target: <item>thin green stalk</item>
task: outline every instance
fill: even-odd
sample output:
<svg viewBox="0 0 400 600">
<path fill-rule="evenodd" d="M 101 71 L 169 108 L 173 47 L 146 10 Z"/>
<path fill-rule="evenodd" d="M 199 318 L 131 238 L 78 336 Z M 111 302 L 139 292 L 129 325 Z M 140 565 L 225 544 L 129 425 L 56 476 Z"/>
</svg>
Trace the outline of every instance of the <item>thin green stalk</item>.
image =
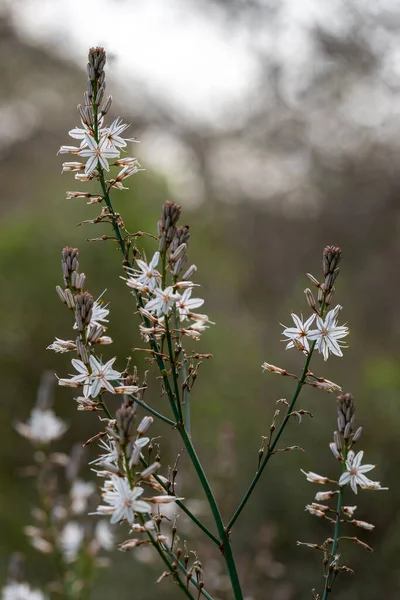
<svg viewBox="0 0 400 600">
<path fill-rule="evenodd" d="M 131 399 L 148 412 L 157 418 L 161 420 L 167 424 L 175 428 L 176 424 L 173 420 L 172 420 L 152 408 L 144 402 L 133 395 L 128 395 Z"/>
<path fill-rule="evenodd" d="M 220 546 L 220 540 L 199 520 L 180 500 L 176 499 L 175 502 L 181 509 L 201 530 L 218 546 Z M 152 475 L 156 480 L 163 488 L 167 493 L 170 493 L 168 487 L 157 474 Z M 141 463 L 145 469 L 149 466 L 148 462 L 143 458 L 141 458 Z"/>
<path fill-rule="evenodd" d="M 317 341 L 313 341 L 311 344 L 304 367 L 293 396 L 284 418 L 272 442 L 269 446 L 267 451 L 254 477 L 234 514 L 226 527 L 229 532 L 244 508 L 265 468 L 274 452 L 277 444 L 290 418 L 290 416 L 293 411 L 295 404 L 303 386 L 306 378 L 314 349 Z M 319 316 L 323 317 L 325 309 L 325 298 L 324 296 L 320 309 Z"/>
<path fill-rule="evenodd" d="M 180 500 L 176 500 L 176 503 L 181 509 L 216 545 L 220 546 L 220 540 L 194 515 Z M 103 400 L 99 405 L 102 408 L 108 419 L 112 420 L 112 416 Z M 167 491 L 169 491 L 165 483 L 154 473 L 154 476 L 158 483 Z M 148 466 L 148 463 L 142 458 L 142 463 L 145 468 Z"/>
<path fill-rule="evenodd" d="M 180 422 L 183 423 L 183 417 L 182 410 L 178 380 L 178 376 L 175 365 L 174 354 L 172 344 L 172 340 L 170 331 L 169 327 L 169 323 L 167 318 L 165 318 L 165 322 L 166 334 L 168 348 L 172 370 L 172 375 L 177 406 L 179 412 Z"/>
<path fill-rule="evenodd" d="M 186 384 L 183 388 L 183 402 L 185 417 L 185 427 L 190 438 L 191 436 L 191 423 L 190 400 L 190 393 Z M 181 366 L 182 382 L 186 382 L 187 376 L 186 363 L 182 347 L 181 345 L 180 356 Z M 174 308 L 174 315 L 175 329 L 178 330 L 179 328 L 178 317 L 176 308 Z"/>
<path fill-rule="evenodd" d="M 225 529 L 221 515 L 207 478 L 204 472 L 191 441 L 182 422 L 179 394 L 176 399 L 178 407 L 174 398 L 174 393 L 169 382 L 168 373 L 164 362 L 158 353 L 158 346 L 154 337 L 152 343 L 155 354 L 156 361 L 160 371 L 174 416 L 179 422 L 177 426 L 194 467 L 198 475 L 213 514 L 220 538 L 220 548 L 224 556 L 227 566 L 234 594 L 235 600 L 243 600 L 243 596 L 230 543 L 228 534 Z M 103 170 L 99 166 L 100 179 L 105 201 L 112 217 L 112 224 L 122 252 L 125 260 L 128 260 L 126 245 L 121 234 L 115 213 L 110 200 L 107 188 L 105 183 Z M 97 112 L 97 107 L 93 103 L 94 121 L 94 133 L 96 141 L 98 142 Z M 169 348 L 171 367 L 173 372 L 174 384 L 176 376 L 171 340 L 169 340 Z M 165 271 L 165 266 L 163 266 L 163 275 Z M 96 93 L 94 89 L 94 98 Z"/>
<path fill-rule="evenodd" d="M 342 509 L 343 500 L 344 492 L 344 486 L 341 486 L 338 495 L 337 505 L 336 512 L 336 518 L 331 553 L 331 559 L 334 560 L 337 551 L 339 540 L 339 536 L 341 520 L 340 517 Z M 332 586 L 334 578 L 333 579 L 334 572 L 331 566 L 328 567 L 328 572 L 326 576 L 322 600 L 327 600 L 328 596 L 331 591 Z M 346 462 L 348 449 L 345 444 L 343 451 L 342 472 L 346 471 Z"/>
<path fill-rule="evenodd" d="M 196 580 L 193 576 L 189 576 L 189 580 L 204 597 L 208 600 L 213 600 L 212 596 L 203 588 L 199 589 L 198 584 Z M 179 569 L 184 573 L 187 578 L 188 576 L 188 572 L 187 570 L 184 566 L 181 561 L 177 560 L 176 562 Z M 167 554 L 176 561 L 176 558 L 170 550 L 166 549 Z"/>
<path fill-rule="evenodd" d="M 220 549 L 226 562 L 234 594 L 236 600 L 242 600 L 243 596 L 228 533 L 225 528 L 219 508 L 206 475 L 190 438 L 183 422 L 179 422 L 177 426 L 189 456 L 198 476 L 206 496 L 215 521 L 220 539 Z M 177 385 L 177 375 L 174 355 L 172 347 L 170 331 L 167 327 L 166 334 L 169 351 L 170 364 L 175 385 Z"/>
<path fill-rule="evenodd" d="M 183 424 L 179 424 L 178 429 L 196 471 L 205 493 L 217 527 L 218 533 L 220 537 L 220 549 L 227 565 L 235 600 L 243 600 L 243 596 L 239 579 L 227 529 L 225 528 L 219 508 L 197 454 L 191 440 L 188 435 Z"/>
<path fill-rule="evenodd" d="M 307 357 L 306 362 L 294 394 L 285 416 L 279 428 L 273 441 L 265 455 L 254 477 L 234 514 L 229 522 L 227 526 L 229 532 L 241 513 L 250 497 L 263 471 L 268 463 L 281 436 L 288 422 L 307 375 L 308 369 L 316 342 L 314 341 L 311 345 L 309 353 Z"/>
<path fill-rule="evenodd" d="M 146 532 L 152 545 L 153 546 L 168 569 L 168 573 L 170 573 L 175 581 L 186 596 L 192 600 L 196 600 L 192 594 L 188 588 L 182 580 L 177 572 L 173 567 L 166 554 L 162 549 L 157 541 L 153 536 L 150 530 L 146 530 Z M 144 517 L 140 515 L 139 519 L 143 525 L 145 521 Z M 147 515 L 150 520 L 152 515 Z"/>
</svg>

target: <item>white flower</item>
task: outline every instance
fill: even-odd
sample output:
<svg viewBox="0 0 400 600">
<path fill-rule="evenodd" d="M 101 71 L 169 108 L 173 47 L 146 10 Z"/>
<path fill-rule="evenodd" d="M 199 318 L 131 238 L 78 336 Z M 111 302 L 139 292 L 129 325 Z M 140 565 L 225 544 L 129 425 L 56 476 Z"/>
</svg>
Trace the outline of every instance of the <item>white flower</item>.
<svg viewBox="0 0 400 600">
<path fill-rule="evenodd" d="M 79 152 L 80 156 L 88 158 L 85 168 L 85 173 L 90 174 L 97 168 L 99 162 L 101 167 L 107 171 L 109 171 L 109 165 L 107 159 L 119 157 L 120 153 L 117 149 L 108 145 L 108 139 L 104 136 L 100 138 L 99 143 L 90 135 L 86 134 L 86 141 L 87 147 L 82 148 Z"/>
<path fill-rule="evenodd" d="M 48 409 L 42 409 L 34 408 L 27 423 L 18 422 L 15 427 L 19 434 L 37 443 L 47 444 L 61 437 L 67 429 L 65 422 L 58 418 L 52 410 Z"/>
<path fill-rule="evenodd" d="M 331 498 L 336 494 L 339 492 L 337 491 L 327 491 L 325 492 L 318 492 L 315 496 L 315 500 L 319 501 L 323 501 L 327 500 Z"/>
<path fill-rule="evenodd" d="M 64 353 L 69 351 L 76 350 L 76 343 L 71 340 L 63 340 L 59 338 L 56 337 L 53 343 L 49 345 L 46 349 L 52 350 L 59 353 Z"/>
<path fill-rule="evenodd" d="M 12 582 L 5 586 L 2 591 L 2 600 L 45 600 L 45 597 L 41 591 L 37 590 L 32 590 L 27 583 Z"/>
<path fill-rule="evenodd" d="M 66 560 L 70 562 L 74 561 L 77 557 L 84 537 L 84 531 L 83 527 L 76 522 L 71 521 L 67 523 L 61 533 L 60 540 L 60 545 L 63 553 Z"/>
<path fill-rule="evenodd" d="M 94 492 L 96 488 L 93 482 L 86 482 L 77 478 L 73 483 L 70 493 L 71 509 L 74 514 L 82 514 L 86 511 L 87 507 L 87 503 L 89 498 Z"/>
<path fill-rule="evenodd" d="M 294 339 L 302 345 L 307 353 L 309 350 L 309 345 L 307 337 L 310 327 L 314 320 L 316 315 L 314 314 L 310 317 L 303 324 L 303 318 L 296 315 L 297 314 L 292 313 L 291 316 L 296 326 L 297 327 L 286 327 L 283 332 L 283 335 L 287 337 L 284 341 L 288 341 L 286 348 L 287 349 L 295 347 L 299 347 L 295 344 Z"/>
<path fill-rule="evenodd" d="M 168 314 L 171 308 L 176 301 L 180 299 L 179 294 L 173 292 L 173 286 L 169 286 L 163 290 L 159 288 L 155 288 L 153 292 L 156 297 L 147 302 L 144 308 L 151 313 L 151 312 L 155 312 L 158 317 Z"/>
<path fill-rule="evenodd" d="M 104 365 L 93 356 L 90 356 L 89 360 L 92 371 L 91 377 L 93 378 L 91 390 L 91 396 L 96 397 L 102 388 L 107 390 L 112 393 L 114 393 L 114 388 L 110 382 L 121 378 L 121 373 L 111 368 L 112 367 L 117 357 L 112 358 Z"/>
<path fill-rule="evenodd" d="M 348 453 L 346 461 L 346 471 L 341 476 L 339 480 L 339 485 L 343 486 L 349 483 L 355 494 L 357 494 L 357 485 L 364 489 L 368 487 L 372 482 L 363 474 L 375 468 L 375 465 L 369 464 L 365 465 L 361 465 L 364 452 L 360 451 L 355 455 L 354 451 L 350 450 Z"/>
<path fill-rule="evenodd" d="M 329 507 L 325 507 L 322 509 L 318 507 L 322 506 L 323 505 L 318 505 L 314 503 L 313 504 L 309 505 L 311 504 L 306 505 L 305 510 L 309 512 L 310 514 L 318 517 L 323 518 L 325 517 L 325 513 L 324 511 Z"/>
<path fill-rule="evenodd" d="M 122 138 L 121 134 L 131 125 L 123 123 L 121 118 L 119 117 L 113 121 L 109 127 L 103 128 L 100 131 L 100 135 L 105 137 L 108 141 L 108 145 L 113 148 L 122 148 L 127 146 L 127 141 L 132 142 L 139 142 L 135 138 L 127 139 Z"/>
<path fill-rule="evenodd" d="M 198 308 L 204 304 L 204 300 L 199 298 L 191 298 L 192 288 L 187 288 L 179 298 L 176 303 L 179 312 L 179 316 L 181 321 L 188 318 L 189 313 L 194 309 Z"/>
<path fill-rule="evenodd" d="M 98 506 L 96 514 L 111 514 L 111 525 L 126 519 L 129 524 L 133 524 L 135 516 L 134 512 L 145 513 L 151 513 L 151 507 L 148 503 L 137 499 L 142 495 L 144 490 L 140 487 L 136 486 L 131 490 L 128 480 L 125 478 L 121 478 L 115 475 L 111 475 L 110 479 L 106 481 L 103 490 L 103 499 L 110 506 Z"/>
<path fill-rule="evenodd" d="M 361 528 L 372 531 L 375 527 L 376 526 L 372 524 L 364 521 L 358 520 L 352 519 L 354 520 L 349 521 L 349 523 Z"/>
<path fill-rule="evenodd" d="M 86 138 L 88 135 L 93 136 L 93 130 L 86 125 L 83 121 L 81 121 L 82 125 L 82 128 L 80 128 L 76 127 L 71 130 L 68 132 L 71 137 L 75 139 L 81 140 L 80 147 L 81 149 L 87 147 L 87 142 Z"/>
<path fill-rule="evenodd" d="M 342 307 L 339 305 L 332 310 L 328 312 L 324 320 L 320 317 L 316 318 L 317 329 L 309 331 L 308 336 L 307 335 L 309 341 L 316 340 L 316 346 L 320 353 L 323 354 L 325 362 L 328 358 L 330 352 L 340 357 L 343 356 L 340 346 L 345 347 L 347 346 L 342 342 L 338 341 L 348 335 L 349 331 L 347 326 L 337 326 L 337 317 Z"/>
<path fill-rule="evenodd" d="M 108 304 L 104 306 L 102 301 L 100 301 L 100 297 L 94 301 L 92 308 L 92 313 L 90 323 L 91 328 L 95 326 L 101 327 L 100 322 L 109 323 L 108 319 L 106 318 L 109 314 L 110 311 L 107 308 Z"/>
<path fill-rule="evenodd" d="M 114 441 L 109 438 L 107 440 L 101 439 L 99 443 L 99 447 L 106 451 L 106 453 L 101 455 L 96 459 L 92 461 L 88 464 L 107 463 L 116 466 L 118 463 L 118 459 L 119 455 Z"/>
<path fill-rule="evenodd" d="M 343 506 L 342 508 L 342 512 L 347 516 L 348 516 L 352 517 L 354 513 L 357 508 L 357 505 L 353 505 L 355 506 Z"/>
<path fill-rule="evenodd" d="M 328 482 L 329 480 L 327 477 L 321 476 L 313 472 L 305 472 L 305 471 L 301 469 L 301 472 L 306 476 L 307 480 L 311 482 L 316 483 L 324 484 Z"/>
<path fill-rule="evenodd" d="M 59 379 L 59 385 L 71 387 L 78 387 L 83 384 L 83 393 L 85 398 L 95 398 L 103 388 L 114 394 L 114 388 L 110 382 L 120 379 L 121 373 L 111 368 L 117 357 L 112 358 L 104 365 L 92 355 L 89 359 L 91 370 L 90 372 L 88 368 L 81 360 L 76 359 L 72 359 L 72 364 L 79 373 L 69 379 Z"/>
<path fill-rule="evenodd" d="M 131 269 L 132 273 L 126 281 L 128 286 L 137 289 L 147 288 L 151 292 L 160 285 L 161 279 L 161 275 L 156 269 L 160 258 L 160 254 L 157 250 L 149 264 L 143 260 L 137 259 L 136 262 L 139 268 L 140 269 Z"/>
</svg>

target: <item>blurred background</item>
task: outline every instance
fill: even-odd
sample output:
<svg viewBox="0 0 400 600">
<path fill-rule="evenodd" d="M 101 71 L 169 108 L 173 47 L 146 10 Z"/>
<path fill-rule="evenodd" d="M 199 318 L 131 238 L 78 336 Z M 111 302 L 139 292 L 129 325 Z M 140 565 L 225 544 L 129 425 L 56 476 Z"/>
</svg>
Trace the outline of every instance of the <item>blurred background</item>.
<svg viewBox="0 0 400 600">
<path fill-rule="evenodd" d="M 267 435 L 276 401 L 293 393 L 292 382 L 261 371 L 263 360 L 299 373 L 304 359 L 297 351 L 285 352 L 279 323 L 291 325 L 290 312 L 309 314 L 303 291 L 308 285 L 305 272 L 320 276 L 322 250 L 328 243 L 342 246 L 343 256 L 335 300 L 343 306 L 342 318 L 352 330 L 345 359 L 313 360 L 313 372 L 336 382 L 356 396 L 357 423 L 365 427 L 360 446 L 366 453 L 365 460 L 379 465 L 371 477 L 390 487 L 390 492 L 347 494 L 347 504 L 358 504 L 357 518 L 376 523 L 375 532 L 358 532 L 375 549 L 374 555 L 350 544 L 341 548 L 345 561 L 357 574 L 340 576 L 333 594 L 339 600 L 367 600 L 399 596 L 400 502 L 398 433 L 400 422 L 399 318 L 400 74 L 400 6 L 395 0 L 330 0 L 173 0 L 123 1 L 3 0 L 0 4 L 0 199 L 1 393 L 0 580 L 6 580 L 8 559 L 15 549 L 25 554 L 27 579 L 38 586 L 48 579 L 49 559 L 31 549 L 21 529 L 31 522 L 31 506 L 36 500 L 31 480 L 19 475 L 30 462 L 31 446 L 12 429 L 16 421 L 27 419 L 44 369 L 63 376 L 70 371 L 70 357 L 45 351 L 55 336 L 67 339 L 71 336 L 71 319 L 54 291 L 61 281 L 60 252 L 65 245 L 79 246 L 81 270 L 87 274 L 87 286 L 96 298 L 105 288 L 111 311 L 109 331 L 121 362 L 130 354 L 142 373 L 145 367 L 141 356 L 131 351 L 140 341 L 131 297 L 119 277 L 120 260 L 111 244 L 86 242 L 108 230 L 78 223 L 97 216 L 97 209 L 81 200 L 65 200 L 65 190 L 77 188 L 71 175 L 60 173 L 63 157 L 55 156 L 60 145 L 69 143 L 68 130 L 79 124 L 76 105 L 81 102 L 86 83 L 85 69 L 89 45 L 104 45 L 108 51 L 107 88 L 114 98 L 111 114 L 132 123 L 131 134 L 142 140 L 132 148 L 145 171 L 128 180 L 129 190 L 114 196 L 129 230 L 155 231 L 162 204 L 167 198 L 180 203 L 192 233 L 188 258 L 197 265 L 205 311 L 216 323 L 194 348 L 214 355 L 203 365 L 192 396 L 195 443 L 214 484 L 228 520 L 256 469 L 261 436 Z M 322 588 L 321 556 L 312 550 L 296 547 L 296 541 L 321 542 L 332 534 L 328 524 L 303 512 L 318 490 L 301 475 L 300 468 L 335 477 L 338 467 L 328 447 L 336 422 L 336 397 L 310 388 L 303 391 L 298 407 L 312 411 L 314 418 L 289 425 L 283 444 L 300 444 L 307 452 L 277 454 L 237 524 L 232 539 L 248 599 L 298 600 Z M 112 567 L 100 573 L 93 598 L 173 599 L 179 593 L 170 581 L 154 584 L 164 567 L 139 552 L 112 555 Z M 69 389 L 56 389 L 54 410 L 70 424 L 68 435 L 56 447 L 63 451 L 95 434 L 99 426 L 91 413 L 78 413 Z M 206 538 L 184 531 L 206 570 L 206 585 L 222 600 L 230 597 L 219 556 L 210 553 Z M 202 498 L 195 478 L 182 455 L 179 493 L 188 498 Z M 166 467 L 182 449 L 178 440 L 162 440 L 162 461 Z M 155 250 L 148 239 L 142 243 L 148 255 Z M 83 466 L 82 477 L 91 479 L 89 467 Z M 161 408 L 163 400 L 154 395 L 154 405 Z M 151 434 L 166 433 L 158 424 Z"/>
</svg>

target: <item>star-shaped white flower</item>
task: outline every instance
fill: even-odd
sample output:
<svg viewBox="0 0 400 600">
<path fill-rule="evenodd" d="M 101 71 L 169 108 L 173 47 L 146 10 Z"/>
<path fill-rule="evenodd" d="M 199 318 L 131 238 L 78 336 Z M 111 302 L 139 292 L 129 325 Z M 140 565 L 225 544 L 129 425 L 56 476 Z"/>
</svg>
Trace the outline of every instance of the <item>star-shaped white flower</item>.
<svg viewBox="0 0 400 600">
<path fill-rule="evenodd" d="M 151 513 L 151 506 L 146 502 L 138 499 L 143 493 L 143 488 L 136 486 L 131 490 L 128 480 L 115 475 L 111 475 L 109 480 L 106 481 L 103 490 L 103 499 L 110 506 L 98 506 L 96 514 L 111 514 L 111 524 L 117 523 L 125 519 L 132 525 L 135 518 L 135 512 L 144 513 Z"/>
<path fill-rule="evenodd" d="M 310 327 L 314 321 L 316 315 L 314 314 L 310 317 L 304 322 L 302 316 L 298 316 L 292 312 L 291 316 L 294 322 L 295 327 L 286 327 L 283 332 L 283 335 L 287 337 L 284 341 L 288 341 L 286 349 L 297 347 L 293 340 L 295 340 L 301 344 L 306 352 L 310 351 L 309 350 L 309 343 L 307 338 Z"/>
<path fill-rule="evenodd" d="M 63 378 L 59 379 L 59 385 L 71 387 L 78 387 L 83 384 L 83 394 L 85 398 L 95 398 L 103 388 L 114 394 L 114 388 L 110 382 L 121 379 L 121 373 L 113 369 L 112 366 L 117 357 L 112 358 L 104 365 L 98 360 L 94 356 L 90 356 L 89 361 L 91 370 L 80 360 L 76 359 L 72 359 L 72 364 L 79 373 L 69 379 Z"/>
<path fill-rule="evenodd" d="M 151 313 L 155 313 L 159 317 L 163 315 L 167 315 L 170 311 L 175 302 L 180 299 L 180 295 L 174 292 L 174 288 L 171 286 L 169 286 L 163 290 L 160 288 L 155 288 L 153 291 L 154 297 L 146 304 L 144 308 Z"/>
<path fill-rule="evenodd" d="M 58 353 L 64 353 L 69 351 L 76 350 L 76 344 L 74 341 L 70 340 L 63 340 L 59 338 L 56 337 L 53 343 L 49 345 L 46 349 L 52 350 Z"/>
<path fill-rule="evenodd" d="M 79 152 L 80 156 L 88 158 L 88 160 L 85 166 L 85 173 L 90 174 L 97 168 L 99 163 L 104 170 L 109 171 L 109 165 L 107 159 L 119 157 L 120 153 L 116 148 L 109 146 L 107 137 L 104 136 L 100 138 L 99 143 L 90 135 L 86 134 L 86 141 L 87 147 L 82 148 Z"/>
<path fill-rule="evenodd" d="M 127 142 L 139 142 L 135 138 L 127 139 L 121 137 L 121 134 L 131 125 L 123 123 L 122 118 L 118 117 L 113 121 L 109 127 L 106 127 L 100 130 L 100 135 L 106 137 L 108 141 L 108 145 L 113 148 L 122 148 L 127 146 Z"/>
<path fill-rule="evenodd" d="M 155 288 L 159 286 L 161 282 L 161 275 L 156 269 L 161 254 L 157 251 L 149 263 L 143 260 L 137 259 L 136 263 L 140 269 L 130 269 L 129 277 L 126 281 L 127 285 L 135 289 L 139 289 L 152 292 Z"/>
<path fill-rule="evenodd" d="M 179 298 L 176 303 L 179 312 L 179 316 L 181 321 L 187 319 L 189 314 L 195 309 L 198 308 L 204 304 L 204 300 L 199 298 L 191 298 L 192 288 L 187 288 Z"/>
<path fill-rule="evenodd" d="M 337 326 L 337 317 L 342 307 L 339 305 L 332 310 L 328 312 L 324 320 L 320 317 L 316 317 L 316 323 L 317 329 L 309 331 L 307 336 L 309 341 L 316 340 L 316 346 L 320 353 L 323 354 L 325 362 L 328 358 L 330 353 L 334 354 L 340 357 L 344 355 L 343 354 L 340 347 L 346 347 L 345 343 L 338 341 L 340 340 L 348 335 L 349 331 L 347 326 Z"/>
<path fill-rule="evenodd" d="M 103 388 L 112 393 L 114 393 L 114 386 L 109 382 L 121 379 L 121 373 L 111 368 L 112 367 L 117 357 L 112 358 L 104 365 L 93 356 L 90 356 L 89 360 L 92 371 L 91 376 L 91 389 L 90 394 L 93 398 L 97 396 Z"/>
<path fill-rule="evenodd" d="M 363 458 L 364 452 L 360 451 L 355 455 L 354 451 L 350 450 L 348 453 L 346 463 L 346 470 L 339 479 L 339 485 L 343 486 L 349 483 L 354 493 L 357 494 L 357 485 L 364 489 L 369 487 L 371 483 L 375 483 L 368 479 L 364 474 L 375 468 L 375 465 L 370 464 L 362 465 L 361 464 Z"/>
</svg>

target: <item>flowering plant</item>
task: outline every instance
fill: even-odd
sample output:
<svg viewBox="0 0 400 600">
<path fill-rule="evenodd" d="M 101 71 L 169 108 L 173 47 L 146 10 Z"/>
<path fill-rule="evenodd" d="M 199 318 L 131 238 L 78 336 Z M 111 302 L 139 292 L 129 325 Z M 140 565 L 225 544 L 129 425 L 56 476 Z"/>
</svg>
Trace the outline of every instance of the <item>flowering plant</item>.
<svg viewBox="0 0 400 600">
<path fill-rule="evenodd" d="M 111 225 L 111 234 L 103 234 L 99 239 L 112 241 L 121 253 L 122 267 L 120 275 L 132 297 L 151 372 L 155 370 L 165 402 L 165 410 L 157 411 L 149 397 L 147 375 L 139 376 L 137 368 L 112 356 L 103 359 L 103 347 L 113 343 L 107 334 L 110 312 L 102 297 L 96 300 L 86 288 L 86 276 L 79 271 L 78 249 L 67 247 L 62 250 L 63 286 L 56 286 L 58 296 L 73 315 L 73 339 L 55 339 L 48 348 L 58 353 L 74 352 L 71 362 L 73 374 L 58 378 L 58 384 L 75 390 L 78 410 L 96 413 L 100 417 L 101 429 L 89 442 L 98 442 L 100 455 L 92 464 L 92 469 L 102 481 L 100 502 L 89 514 L 108 517 L 110 527 L 121 523 L 131 536 L 117 546 L 124 552 L 141 546 L 151 547 L 165 567 L 158 581 L 168 578 L 174 581 L 185 596 L 192 599 L 202 596 L 212 599 L 217 590 L 205 572 L 196 550 L 190 555 L 179 535 L 177 516 L 182 511 L 220 553 L 226 565 L 232 595 L 237 600 L 244 599 L 243 585 L 232 547 L 235 525 L 272 457 L 279 452 L 297 450 L 298 446 L 279 446 L 288 422 L 294 417 L 300 421 L 308 412 L 298 407 L 297 402 L 303 387 L 307 385 L 327 392 L 342 392 L 341 386 L 311 372 L 313 352 L 318 351 L 326 362 L 331 355 L 342 357 L 348 326 L 338 324 L 341 305 L 331 308 L 341 257 L 340 247 L 328 246 L 323 250 L 323 271 L 321 280 L 307 274 L 316 292 L 307 287 L 305 294 L 310 315 L 305 318 L 292 313 L 294 325 L 283 330 L 287 349 L 297 350 L 304 355 L 304 366 L 299 376 L 265 361 L 262 369 L 296 380 L 291 401 L 279 400 L 267 436 L 261 442 L 257 471 L 243 491 L 241 500 L 228 520 L 223 516 L 213 488 L 195 448 L 196 432 L 192 432 L 191 396 L 201 362 L 211 355 L 188 350 L 188 342 L 197 342 L 213 323 L 207 315 L 196 311 L 205 303 L 194 290 L 199 286 L 193 281 L 197 268 L 188 262 L 189 227 L 179 225 L 182 207 L 171 201 L 164 202 L 157 228 L 157 244 L 150 259 L 136 245 L 143 233 L 130 234 L 120 213 L 115 210 L 112 197 L 125 187 L 126 180 L 142 170 L 137 159 L 123 154 L 135 138 L 123 138 L 128 126 L 119 117 L 107 125 L 106 119 L 112 104 L 111 96 L 105 97 L 105 51 L 101 47 L 89 50 L 88 81 L 83 104 L 78 106 L 81 125 L 68 132 L 80 145 L 60 147 L 60 154 L 72 154 L 76 161 L 63 163 L 63 172 L 72 172 L 79 183 L 92 182 L 98 186 L 94 192 L 67 191 L 67 198 L 86 198 L 88 205 L 101 205 L 100 214 L 88 223 Z M 327 598 L 338 572 L 349 569 L 339 562 L 338 543 L 346 538 L 339 534 L 343 522 L 369 530 L 373 525 L 352 518 L 356 507 L 343 506 L 343 495 L 348 483 L 355 494 L 360 489 L 386 489 L 364 476 L 374 465 L 362 465 L 363 452 L 351 449 L 361 436 L 360 428 L 354 431 L 354 400 L 350 394 L 341 394 L 338 400 L 338 427 L 330 449 L 343 466 L 338 481 L 303 470 L 308 481 L 336 486 L 332 491 L 318 493 L 307 511 L 334 524 L 334 535 L 322 544 L 305 544 L 323 552 L 325 569 L 324 590 L 321 595 L 314 591 L 314 598 Z M 195 513 L 177 481 L 178 461 L 166 473 L 158 453 L 153 459 L 154 440 L 147 436 L 154 420 L 160 421 L 168 435 L 178 436 L 203 489 L 214 524 L 212 528 Z M 74 565 L 80 549 L 90 547 L 83 529 L 73 521 L 64 519 L 65 527 L 51 542 L 47 528 L 30 530 L 31 537 L 39 550 L 50 552 L 64 548 L 64 562 Z M 62 435 L 67 427 L 49 408 L 36 407 L 28 423 L 16 425 L 20 434 L 39 444 L 48 444 Z M 75 585 L 69 568 L 60 571 L 61 585 L 69 598 L 82 598 L 86 580 L 74 570 Z M 80 506 L 82 512 L 87 511 L 87 499 L 94 491 L 90 484 L 74 481 L 70 506 Z M 5 590 L 3 596 L 9 600 L 18 598 L 20 583 L 13 582 Z M 108 394 L 123 397 L 115 415 L 109 408 Z M 336 510 L 320 503 L 337 496 Z M 160 508 L 168 505 L 174 516 L 168 528 L 169 517 Z M 97 549 L 111 544 L 98 542 L 90 556 L 97 558 Z M 38 598 L 39 592 L 25 591 L 25 597 Z"/>
</svg>

